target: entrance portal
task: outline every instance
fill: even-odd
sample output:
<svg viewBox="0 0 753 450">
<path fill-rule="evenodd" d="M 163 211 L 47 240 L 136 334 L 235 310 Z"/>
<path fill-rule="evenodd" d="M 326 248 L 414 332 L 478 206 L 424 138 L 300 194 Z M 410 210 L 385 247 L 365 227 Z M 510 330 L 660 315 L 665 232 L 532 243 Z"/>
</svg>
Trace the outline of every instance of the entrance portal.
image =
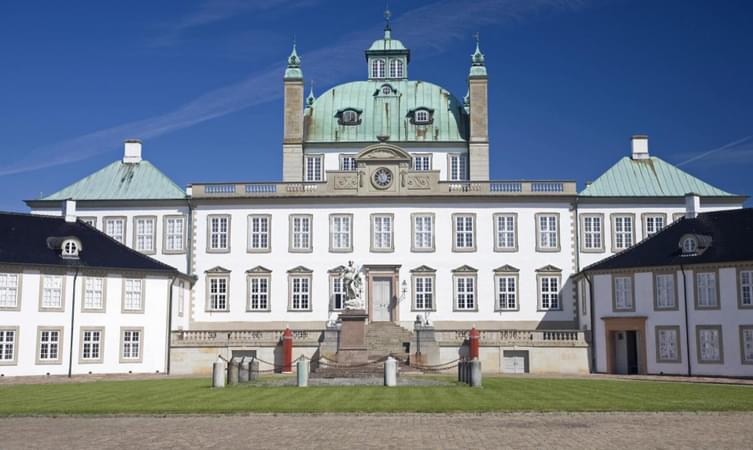
<svg viewBox="0 0 753 450">
<path fill-rule="evenodd" d="M 391 321 L 392 301 L 392 283 L 393 285 L 392 277 L 374 277 L 372 280 L 371 301 L 372 307 L 372 321 Z"/>
</svg>

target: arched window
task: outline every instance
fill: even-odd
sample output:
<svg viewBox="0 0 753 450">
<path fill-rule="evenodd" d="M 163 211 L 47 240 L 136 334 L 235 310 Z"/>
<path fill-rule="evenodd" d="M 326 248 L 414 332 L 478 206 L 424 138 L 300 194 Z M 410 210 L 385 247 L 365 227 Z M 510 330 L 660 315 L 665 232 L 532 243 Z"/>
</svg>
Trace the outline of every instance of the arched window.
<svg viewBox="0 0 753 450">
<path fill-rule="evenodd" d="M 698 244 L 695 238 L 691 237 L 686 237 L 682 242 L 682 250 L 683 254 L 695 254 L 697 250 Z"/>
<path fill-rule="evenodd" d="M 403 78 L 403 64 L 402 60 L 396 59 L 392 59 L 390 62 L 390 78 Z"/>
<path fill-rule="evenodd" d="M 416 110 L 414 118 L 414 122 L 417 124 L 426 124 L 430 122 L 430 115 L 429 111 L 425 110 Z"/>
<path fill-rule="evenodd" d="M 371 78 L 385 78 L 385 61 L 382 59 L 375 59 L 372 63 L 372 69 Z"/>
<path fill-rule="evenodd" d="M 79 243 L 73 239 L 67 239 L 62 243 L 61 250 L 61 256 L 64 258 L 78 258 L 80 247 Z"/>
<path fill-rule="evenodd" d="M 342 114 L 342 123 L 346 125 L 357 124 L 358 122 L 358 114 L 356 111 L 352 110 L 345 110 Z"/>
</svg>

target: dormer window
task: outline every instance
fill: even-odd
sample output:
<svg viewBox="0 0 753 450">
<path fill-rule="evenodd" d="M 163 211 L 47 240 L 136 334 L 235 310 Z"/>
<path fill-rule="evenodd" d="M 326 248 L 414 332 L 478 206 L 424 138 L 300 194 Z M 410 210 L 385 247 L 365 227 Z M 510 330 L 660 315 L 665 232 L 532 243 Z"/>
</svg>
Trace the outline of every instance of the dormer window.
<svg viewBox="0 0 753 450">
<path fill-rule="evenodd" d="M 686 234 L 681 237 L 678 245 L 680 248 L 683 256 L 691 256 L 698 255 L 706 251 L 711 246 L 712 240 L 711 236 L 699 234 Z"/>
<path fill-rule="evenodd" d="M 371 78 L 385 78 L 385 59 L 376 59 L 372 61 L 371 74 Z"/>
<path fill-rule="evenodd" d="M 80 244 L 77 240 L 73 239 L 67 239 L 62 242 L 61 248 L 61 256 L 64 258 L 79 258 Z"/>
<path fill-rule="evenodd" d="M 390 62 L 390 78 L 403 78 L 404 74 L 404 68 L 402 60 L 396 59 L 392 59 Z"/>
<path fill-rule="evenodd" d="M 353 108 L 347 108 L 337 112 L 336 116 L 338 119 L 338 125 L 359 125 L 361 122 L 360 116 L 361 112 L 360 110 Z"/>
<path fill-rule="evenodd" d="M 417 108 L 417 109 L 410 111 L 408 115 L 411 119 L 411 123 L 415 125 L 427 125 L 433 123 L 433 111 L 427 108 Z"/>
<path fill-rule="evenodd" d="M 689 255 L 697 253 L 698 243 L 694 237 L 686 237 L 682 242 L 682 251 L 684 255 Z"/>
<path fill-rule="evenodd" d="M 382 86 L 381 90 L 381 94 L 384 95 L 388 95 L 392 94 L 393 90 L 391 86 L 387 84 L 386 84 Z"/>
</svg>

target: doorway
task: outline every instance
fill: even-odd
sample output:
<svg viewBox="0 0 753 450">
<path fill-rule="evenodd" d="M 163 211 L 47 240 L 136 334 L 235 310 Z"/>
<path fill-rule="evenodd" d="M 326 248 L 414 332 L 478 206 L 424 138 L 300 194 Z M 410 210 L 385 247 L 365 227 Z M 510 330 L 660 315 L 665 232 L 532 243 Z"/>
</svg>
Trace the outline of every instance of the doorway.
<svg viewBox="0 0 753 450">
<path fill-rule="evenodd" d="M 639 373 L 638 333 L 634 330 L 628 330 L 624 331 L 618 331 L 614 332 L 614 346 L 615 362 L 614 371 L 618 374 L 626 374 L 630 375 Z"/>
<path fill-rule="evenodd" d="M 393 280 L 392 277 L 374 277 L 372 281 L 371 297 L 372 311 L 371 321 L 392 321 L 392 300 L 393 296 L 392 289 Z"/>
</svg>

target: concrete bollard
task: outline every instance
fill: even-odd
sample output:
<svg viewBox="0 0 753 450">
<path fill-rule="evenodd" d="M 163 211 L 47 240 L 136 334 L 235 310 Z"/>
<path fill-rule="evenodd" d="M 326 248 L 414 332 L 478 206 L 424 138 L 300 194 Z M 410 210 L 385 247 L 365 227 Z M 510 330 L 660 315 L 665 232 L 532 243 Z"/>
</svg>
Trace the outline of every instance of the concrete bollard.
<svg viewBox="0 0 753 450">
<path fill-rule="evenodd" d="M 244 357 L 240 360 L 238 378 L 239 383 L 247 383 L 249 380 L 249 363 L 248 358 Z"/>
<path fill-rule="evenodd" d="M 482 387 L 482 382 L 481 363 L 478 358 L 474 358 L 470 363 L 471 371 L 470 383 L 471 387 Z"/>
<path fill-rule="evenodd" d="M 387 359 L 384 364 L 384 385 L 390 387 L 396 386 L 397 382 L 397 367 L 396 360 L 390 356 Z"/>
<path fill-rule="evenodd" d="M 258 379 L 259 375 L 259 361 L 255 359 L 254 359 L 250 362 L 249 367 L 249 381 L 255 381 Z"/>
<path fill-rule="evenodd" d="M 212 388 L 224 388 L 226 381 L 226 365 L 223 360 L 218 358 L 213 364 L 212 369 Z"/>
<path fill-rule="evenodd" d="M 228 365 L 228 385 L 238 385 L 239 367 L 239 362 L 238 358 L 232 358 Z"/>
<path fill-rule="evenodd" d="M 297 387 L 308 387 L 308 361 L 304 357 L 300 357 L 297 361 L 296 365 L 297 375 L 296 373 L 297 379 Z"/>
</svg>

